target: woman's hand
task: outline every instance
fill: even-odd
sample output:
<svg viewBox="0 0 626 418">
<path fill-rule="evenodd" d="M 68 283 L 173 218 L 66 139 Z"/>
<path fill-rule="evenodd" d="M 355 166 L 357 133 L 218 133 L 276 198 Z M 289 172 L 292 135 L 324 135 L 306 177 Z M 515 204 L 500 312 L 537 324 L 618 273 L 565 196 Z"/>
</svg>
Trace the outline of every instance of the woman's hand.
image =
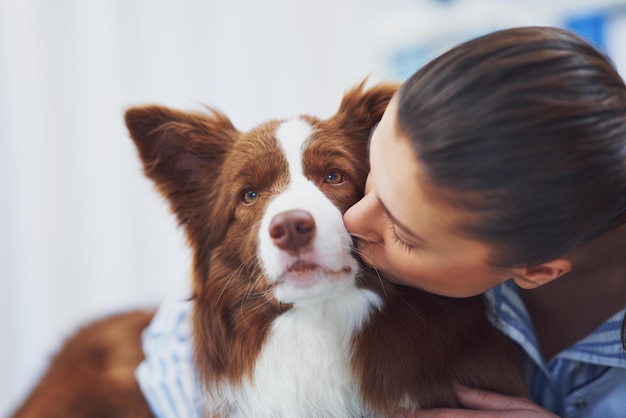
<svg viewBox="0 0 626 418">
<path fill-rule="evenodd" d="M 544 409 L 525 398 L 508 396 L 486 391 L 461 387 L 456 387 L 458 401 L 467 409 L 456 409 L 442 408 L 422 410 L 414 412 L 404 410 L 397 413 L 394 418 L 434 418 L 438 417 L 463 418 L 484 417 L 482 418 L 497 417 L 550 418 L 558 418 L 557 416 Z"/>
</svg>

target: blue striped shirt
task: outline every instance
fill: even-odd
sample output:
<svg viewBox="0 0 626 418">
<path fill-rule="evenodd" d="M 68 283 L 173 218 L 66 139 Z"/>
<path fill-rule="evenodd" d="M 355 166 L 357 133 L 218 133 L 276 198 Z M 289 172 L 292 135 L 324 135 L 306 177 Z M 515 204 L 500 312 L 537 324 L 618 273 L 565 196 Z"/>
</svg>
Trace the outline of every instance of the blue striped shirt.
<svg viewBox="0 0 626 418">
<path fill-rule="evenodd" d="M 555 356 L 546 363 L 542 356 L 532 322 L 518 293 L 516 285 L 511 279 L 487 293 L 495 314 L 495 322 L 499 329 L 520 345 L 525 352 L 524 371 L 528 388 L 533 400 L 561 417 L 573 418 L 596 417 L 606 418 L 617 417 L 626 417 L 626 354 L 621 343 L 621 327 L 626 308 L 616 314 L 583 339 Z"/>
<path fill-rule="evenodd" d="M 571 418 L 601 418 L 626 417 L 626 355 L 621 345 L 620 333 L 622 320 L 626 308 L 612 317 L 585 338 L 562 352 L 546 363 L 542 358 L 532 323 L 513 281 L 508 281 L 487 293 L 495 314 L 495 322 L 499 329 L 520 345 L 524 351 L 524 369 L 528 388 L 534 401 L 562 417 Z M 136 376 L 154 415 L 158 418 L 201 418 L 202 390 L 193 367 L 193 343 L 191 334 L 190 317 L 192 302 L 176 300 L 162 304 L 150 326 L 143 333 L 143 347 L 146 358 L 137 369 Z"/>
<path fill-rule="evenodd" d="M 137 369 L 135 374 L 143 394 L 156 418 L 199 418 L 203 417 L 201 405 L 201 386 L 194 371 L 193 358 L 193 344 L 190 320 L 192 302 L 187 300 L 171 300 L 161 305 L 149 327 L 144 330 L 142 337 L 142 342 L 145 358 Z"/>
</svg>

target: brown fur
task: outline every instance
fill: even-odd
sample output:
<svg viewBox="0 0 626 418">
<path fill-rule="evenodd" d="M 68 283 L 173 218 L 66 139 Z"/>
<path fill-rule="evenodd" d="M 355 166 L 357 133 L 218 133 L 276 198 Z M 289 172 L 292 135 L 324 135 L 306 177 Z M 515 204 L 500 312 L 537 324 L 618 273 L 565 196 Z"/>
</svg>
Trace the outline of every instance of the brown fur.
<svg viewBox="0 0 626 418">
<path fill-rule="evenodd" d="M 422 408 L 446 406 L 459 407 L 453 388 L 454 383 L 516 396 L 527 396 L 517 360 L 516 346 L 491 325 L 486 315 L 485 303 L 483 296 L 461 299 L 457 299 L 429 294 L 416 289 L 385 283 L 378 282 L 378 292 L 387 295 L 384 310 L 375 313 L 359 335 L 354 336 L 354 368 L 360 378 L 362 394 L 376 411 L 394 411 L 401 402 L 402 393 L 410 393 Z M 377 284 L 371 271 L 365 285 L 370 288 Z"/>
<path fill-rule="evenodd" d="M 275 301 L 256 258 L 258 226 L 269 197 L 278 192 L 287 179 L 278 177 L 287 171 L 273 135 L 278 122 L 272 121 L 248 133 L 239 133 L 220 113 L 204 114 L 169 113 L 161 108 L 138 108 L 127 112 L 127 123 L 144 161 L 146 175 L 154 180 L 169 201 L 186 231 L 194 254 L 194 299 L 193 326 L 196 348 L 196 364 L 208 388 L 226 379 L 236 383 L 251 375 L 272 321 L 291 307 Z M 483 298 L 449 299 L 382 282 L 372 273 L 362 277 L 361 284 L 385 296 L 386 304 L 354 339 L 353 367 L 359 378 L 364 399 L 376 411 L 388 415 L 401 404 L 403 394 L 410 393 L 422 407 L 441 406 L 458 406 L 453 390 L 454 382 L 514 395 L 525 394 L 524 386 L 512 356 L 512 345 L 488 322 Z M 381 116 L 396 86 L 379 86 L 369 90 L 360 86 L 346 94 L 337 114 L 328 120 L 304 117 L 315 129 L 312 140 L 304 152 L 305 172 L 343 212 L 361 196 L 367 172 L 367 143 L 371 129 Z M 336 187 L 323 183 L 330 164 L 351 180 Z M 253 206 L 243 205 L 239 197 L 251 186 L 261 197 Z"/>
<path fill-rule="evenodd" d="M 270 121 L 247 133 L 238 131 L 226 116 L 214 110 L 207 113 L 178 111 L 157 106 L 130 109 L 126 114 L 126 122 L 144 165 L 145 173 L 166 198 L 185 231 L 193 253 L 193 302 L 192 325 L 195 347 L 195 364 L 205 385 L 211 387 L 225 379 L 237 383 L 251 374 L 273 320 L 292 307 L 274 300 L 256 256 L 259 222 L 269 199 L 287 183 L 284 157 L 278 151 L 274 136 L 279 121 Z M 403 403 L 403 394 L 408 393 L 422 406 L 458 406 L 452 384 L 458 383 L 513 395 L 524 395 L 525 391 L 510 342 L 489 324 L 483 298 L 453 299 L 433 295 L 381 281 L 373 271 L 364 269 L 358 284 L 375 291 L 385 299 L 385 304 L 353 338 L 353 368 L 363 397 L 368 406 L 382 415 L 389 415 Z M 362 196 L 368 171 L 367 144 L 372 127 L 379 121 L 397 86 L 382 85 L 366 90 L 362 85 L 346 93 L 337 114 L 326 120 L 303 116 L 315 129 L 305 153 L 305 172 L 343 213 Z M 103 381 L 101 375 L 113 369 L 111 362 L 93 372 L 75 372 L 79 363 L 90 364 L 84 342 L 92 340 L 90 327 L 68 342 L 44 379 L 15 418 L 37 416 L 98 417 L 99 411 L 112 409 L 100 406 L 105 400 L 113 405 L 122 395 L 105 391 L 111 381 Z M 127 393 L 128 410 L 115 416 L 149 416 L 136 384 L 128 382 L 142 357 L 138 336 L 150 317 L 144 317 L 120 344 L 133 344 L 132 348 L 106 348 L 112 350 L 130 350 L 135 354 L 120 377 L 130 389 Z M 51 405 L 50 399 L 83 399 L 64 403 L 86 405 L 85 409 L 66 407 L 64 415 L 36 415 L 33 411 L 36 405 Z M 348 180 L 339 185 L 325 183 L 325 175 L 332 169 L 338 169 Z M 258 192 L 260 198 L 253 205 L 242 201 L 242 195 L 251 188 Z M 116 327 L 117 323 L 109 320 L 93 327 Z"/>
<path fill-rule="evenodd" d="M 91 324 L 82 329 L 67 341 L 52 361 L 51 366 L 21 407 L 14 413 L 13 418 L 143 418 L 152 416 L 134 377 L 135 369 L 144 358 L 140 340 L 141 331 L 152 321 L 153 312 L 135 311 L 110 317 Z"/>
</svg>

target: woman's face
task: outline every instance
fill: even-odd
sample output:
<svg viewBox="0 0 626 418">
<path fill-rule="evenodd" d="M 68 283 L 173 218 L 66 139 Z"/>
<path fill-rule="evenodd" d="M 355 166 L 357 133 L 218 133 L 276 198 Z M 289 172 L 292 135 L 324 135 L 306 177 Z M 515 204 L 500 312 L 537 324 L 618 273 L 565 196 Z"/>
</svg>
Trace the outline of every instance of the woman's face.
<svg viewBox="0 0 626 418">
<path fill-rule="evenodd" d="M 487 246 L 462 234 L 460 225 L 470 220 L 469 215 L 445 202 L 435 188 L 429 186 L 409 142 L 396 130 L 397 98 L 393 98 L 371 138 L 370 151 L 371 170 L 366 187 L 366 195 L 345 213 L 344 220 L 347 228 L 356 238 L 357 249 L 364 262 L 378 269 L 390 281 L 418 288 L 429 292 L 452 297 L 467 297 L 481 293 L 511 277 L 506 272 L 492 267 L 487 262 L 490 252 Z"/>
</svg>

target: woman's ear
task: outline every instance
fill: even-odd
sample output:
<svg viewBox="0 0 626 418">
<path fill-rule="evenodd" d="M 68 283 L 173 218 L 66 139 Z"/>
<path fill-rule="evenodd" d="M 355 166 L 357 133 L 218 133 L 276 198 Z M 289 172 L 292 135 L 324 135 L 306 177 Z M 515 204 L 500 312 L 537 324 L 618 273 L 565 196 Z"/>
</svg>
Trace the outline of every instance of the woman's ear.
<svg viewBox="0 0 626 418">
<path fill-rule="evenodd" d="M 571 270 L 572 266 L 571 261 L 565 258 L 559 258 L 548 262 L 537 265 L 519 268 L 513 270 L 515 283 L 521 288 L 526 289 L 533 289 L 555 280 Z"/>
</svg>

